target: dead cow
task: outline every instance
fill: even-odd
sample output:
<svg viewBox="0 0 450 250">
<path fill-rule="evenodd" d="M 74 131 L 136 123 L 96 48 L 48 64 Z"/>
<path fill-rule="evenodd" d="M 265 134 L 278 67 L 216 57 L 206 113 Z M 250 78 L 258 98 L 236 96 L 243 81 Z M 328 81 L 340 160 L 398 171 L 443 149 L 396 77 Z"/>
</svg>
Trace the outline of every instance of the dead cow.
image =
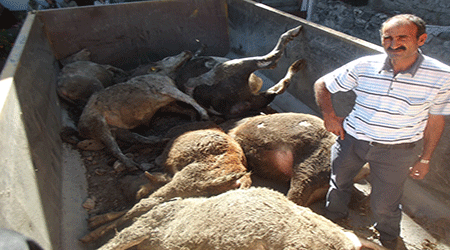
<svg viewBox="0 0 450 250">
<path fill-rule="evenodd" d="M 243 152 L 240 146 L 232 138 L 222 131 L 218 129 L 205 129 L 185 133 L 175 139 L 168 144 L 160 160 L 170 173 L 174 174 L 173 179 L 168 183 L 153 193 L 147 198 L 142 199 L 133 207 L 119 218 L 109 224 L 103 225 L 81 239 L 82 242 L 89 242 L 95 240 L 108 232 L 148 211 L 158 204 L 169 200 L 175 197 L 190 197 L 216 195 L 235 188 L 248 188 L 251 184 L 251 180 L 246 168 L 246 160 Z M 98 221 L 105 222 L 105 218 L 110 218 L 111 214 L 106 214 L 91 220 L 92 224 L 99 225 Z M 116 212 L 111 215 L 117 215 Z"/>
<path fill-rule="evenodd" d="M 283 183 L 290 183 L 290 187 L 287 195 L 289 199 L 300 205 L 308 206 L 324 195 L 328 186 L 330 173 L 330 149 L 335 140 L 336 136 L 326 130 L 323 124 L 323 120 L 313 115 L 296 113 L 278 113 L 280 114 L 261 115 L 241 120 L 229 133 L 242 147 L 247 158 L 249 169 L 252 173 L 261 177 Z"/>
<path fill-rule="evenodd" d="M 174 200 L 159 205 L 140 217 L 130 226 L 119 233 L 99 249 L 104 250 L 113 250 L 127 249 L 137 245 L 139 249 L 161 250 L 166 249 L 187 249 L 210 250 L 215 249 L 228 250 L 299 249 L 346 250 L 366 248 L 373 249 L 383 249 L 382 247 L 370 241 L 358 238 L 355 234 L 342 228 L 307 208 L 299 206 L 288 200 L 281 193 L 264 188 L 252 188 L 241 190 L 235 190 L 210 198 L 195 198 Z"/>
<path fill-rule="evenodd" d="M 162 138 L 156 137 L 144 137 L 127 131 L 141 125 L 148 124 L 151 119 L 158 109 L 171 103 L 177 100 L 192 105 L 200 114 L 202 119 L 209 119 L 207 111 L 197 104 L 193 99 L 176 88 L 174 81 L 166 74 L 175 70 L 193 56 L 191 52 L 185 51 L 171 58 L 173 63 L 166 66 L 169 68 L 161 73 L 156 72 L 151 74 L 143 75 L 135 77 L 126 82 L 114 85 L 94 94 L 89 100 L 81 115 L 78 125 L 78 129 L 81 136 L 101 141 L 120 161 L 130 168 L 138 166 L 135 162 L 127 157 L 123 154 L 114 138 L 113 133 L 125 140 L 133 142 L 146 143 L 153 143 L 160 142 Z"/>
<path fill-rule="evenodd" d="M 287 72 L 286 76 L 275 85 L 266 91 L 257 93 L 261 87 L 262 80 L 255 76 L 253 72 L 263 69 L 271 69 L 276 67 L 277 63 L 280 59 L 287 44 L 300 34 L 302 27 L 301 25 L 282 34 L 277 44 L 273 50 L 265 56 L 261 56 L 230 60 L 224 62 L 219 61 L 214 58 L 204 58 L 200 57 L 195 60 L 189 61 L 179 73 L 176 79 L 178 87 L 193 97 L 201 105 L 227 117 L 239 116 L 250 111 L 256 111 L 267 106 L 277 95 L 282 94 L 289 85 L 291 77 L 297 72 L 303 68 L 305 64 L 304 60 L 300 60 L 294 63 Z M 195 68 L 199 68 L 204 70 L 199 70 L 199 76 L 192 73 Z"/>
<path fill-rule="evenodd" d="M 70 103 L 83 106 L 87 103 L 92 94 L 112 85 L 126 80 L 127 76 L 126 72 L 110 65 L 102 65 L 89 61 L 75 61 L 64 66 L 61 71 L 58 77 L 57 92 L 59 96 Z"/>
</svg>

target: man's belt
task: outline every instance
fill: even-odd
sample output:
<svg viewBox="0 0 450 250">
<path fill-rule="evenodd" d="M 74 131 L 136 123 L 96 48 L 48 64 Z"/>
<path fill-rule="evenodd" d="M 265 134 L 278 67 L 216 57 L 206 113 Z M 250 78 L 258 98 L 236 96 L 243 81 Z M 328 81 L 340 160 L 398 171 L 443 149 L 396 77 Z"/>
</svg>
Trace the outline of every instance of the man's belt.
<svg viewBox="0 0 450 250">
<path fill-rule="evenodd" d="M 376 142 L 371 141 L 370 143 L 369 141 L 369 145 L 376 147 L 392 149 L 406 149 L 413 148 L 416 144 L 417 142 L 406 143 L 394 144 L 384 144 Z"/>
</svg>

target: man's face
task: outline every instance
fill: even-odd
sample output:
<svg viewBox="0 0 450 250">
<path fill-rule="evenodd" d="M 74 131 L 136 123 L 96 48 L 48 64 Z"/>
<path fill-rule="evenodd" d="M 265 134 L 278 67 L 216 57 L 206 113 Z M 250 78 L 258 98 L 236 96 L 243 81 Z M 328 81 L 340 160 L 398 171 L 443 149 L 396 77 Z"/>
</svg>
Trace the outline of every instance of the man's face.
<svg viewBox="0 0 450 250">
<path fill-rule="evenodd" d="M 383 27 L 381 35 L 382 37 L 382 45 L 387 53 L 390 59 L 397 60 L 404 60 L 411 59 L 415 60 L 418 53 L 418 48 L 424 44 L 427 37 L 427 35 L 423 34 L 417 39 L 417 27 L 411 22 L 404 20 L 392 20 Z"/>
</svg>

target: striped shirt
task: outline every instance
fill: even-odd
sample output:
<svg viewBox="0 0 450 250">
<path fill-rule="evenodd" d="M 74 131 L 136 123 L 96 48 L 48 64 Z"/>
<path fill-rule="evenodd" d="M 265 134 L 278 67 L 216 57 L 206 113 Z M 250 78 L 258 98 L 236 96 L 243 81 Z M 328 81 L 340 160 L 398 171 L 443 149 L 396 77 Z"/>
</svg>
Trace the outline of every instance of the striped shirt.
<svg viewBox="0 0 450 250">
<path fill-rule="evenodd" d="M 427 122 L 428 114 L 441 115 L 450 115 L 450 67 L 432 58 L 420 54 L 414 65 L 406 71 L 394 75 L 386 54 L 363 57 L 347 64 L 326 75 L 325 80 L 327 89 L 332 93 L 352 90 L 356 95 L 355 105 L 350 113 L 346 118 L 343 125 L 346 132 L 357 139 L 387 144 L 414 142 L 421 139 Z"/>
</svg>

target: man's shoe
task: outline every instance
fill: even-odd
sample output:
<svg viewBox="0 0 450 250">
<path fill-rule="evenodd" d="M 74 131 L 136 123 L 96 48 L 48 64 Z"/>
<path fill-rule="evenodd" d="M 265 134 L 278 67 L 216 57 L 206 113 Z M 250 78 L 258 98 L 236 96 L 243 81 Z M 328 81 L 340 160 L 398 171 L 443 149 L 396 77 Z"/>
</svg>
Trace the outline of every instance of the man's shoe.
<svg viewBox="0 0 450 250">
<path fill-rule="evenodd" d="M 384 247 L 390 250 L 407 250 L 407 249 L 403 240 L 401 237 L 397 237 L 396 239 L 390 240 L 380 240 L 380 241 L 383 246 Z"/>
</svg>

